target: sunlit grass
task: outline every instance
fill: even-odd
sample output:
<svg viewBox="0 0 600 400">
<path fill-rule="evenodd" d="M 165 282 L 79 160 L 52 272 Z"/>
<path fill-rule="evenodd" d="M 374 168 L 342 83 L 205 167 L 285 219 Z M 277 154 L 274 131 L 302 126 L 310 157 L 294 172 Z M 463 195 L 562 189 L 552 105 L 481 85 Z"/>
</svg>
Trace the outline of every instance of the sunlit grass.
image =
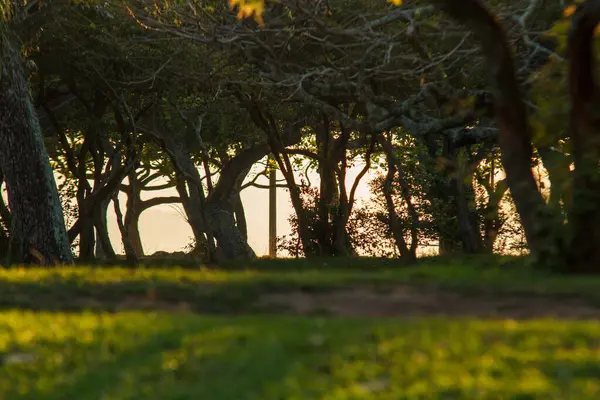
<svg viewBox="0 0 600 400">
<path fill-rule="evenodd" d="M 600 399 L 600 322 L 538 320 L 529 322 L 426 319 L 395 321 L 275 317 L 210 317 L 139 313 L 109 314 L 67 314 L 6 311 L 0 314 L 0 351 L 32 353 L 37 357 L 34 361 L 0 367 L 0 399 L 161 399 L 276 400 L 317 399 Z"/>
<path fill-rule="evenodd" d="M 175 399 L 241 400 L 446 399 L 600 399 L 600 322 L 543 320 L 517 321 L 428 318 L 385 319 L 264 316 L 235 316 L 250 311 L 270 311 L 251 308 L 262 293 L 271 291 L 310 290 L 332 290 L 339 287 L 368 286 L 378 289 L 398 285 L 434 287 L 466 293 L 539 294 L 582 297 L 590 301 L 600 301 L 600 279 L 588 277 L 568 277 L 528 269 L 513 259 L 470 258 L 459 260 L 430 259 L 415 267 L 406 267 L 389 260 L 357 260 L 355 265 L 343 265 L 344 260 L 291 261 L 259 261 L 245 265 L 229 266 L 229 270 L 162 268 L 141 269 L 85 267 L 49 269 L 0 269 L 0 361 L 14 359 L 21 362 L 0 365 L 0 399 L 72 400 Z M 118 312 L 120 303 L 130 300 L 157 300 L 170 304 L 186 303 L 187 307 L 172 313 Z M 194 314 L 187 311 L 227 313 L 219 317 Z"/>
<path fill-rule="evenodd" d="M 530 269 L 520 264 L 518 259 L 474 257 L 462 259 L 429 259 L 414 267 L 407 267 L 394 260 L 361 259 L 317 260 L 310 263 L 304 260 L 261 260 L 247 264 L 239 264 L 223 269 L 199 267 L 195 269 L 170 267 L 139 268 L 135 269 L 112 267 L 18 268 L 0 269 L 0 307 L 9 308 L 80 310 L 89 308 L 116 309 L 124 299 L 150 299 L 169 302 L 185 302 L 194 310 L 204 312 L 249 311 L 259 296 L 266 292 L 295 290 L 320 291 L 352 286 L 368 286 L 379 289 L 402 285 L 440 288 L 468 294 L 486 293 L 495 294 L 544 294 L 560 296 L 579 296 L 591 302 L 600 303 L 600 278 L 564 276 Z"/>
</svg>

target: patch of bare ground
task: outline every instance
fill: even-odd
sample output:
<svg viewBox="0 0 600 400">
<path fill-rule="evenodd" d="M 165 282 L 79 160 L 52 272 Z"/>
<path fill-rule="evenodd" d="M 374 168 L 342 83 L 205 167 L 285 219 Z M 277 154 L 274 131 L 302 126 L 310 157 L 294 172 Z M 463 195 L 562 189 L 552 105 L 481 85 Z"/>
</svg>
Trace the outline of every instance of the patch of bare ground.
<svg viewBox="0 0 600 400">
<path fill-rule="evenodd" d="M 110 302 L 100 301 L 93 298 L 82 298 L 77 300 L 77 303 L 80 307 L 91 310 L 102 310 L 107 308 L 107 304 L 111 306 L 110 308 L 118 312 L 127 311 L 158 311 L 176 313 L 187 313 L 192 312 L 189 302 L 173 302 L 155 299 L 139 297 L 130 297 L 122 300 Z"/>
<path fill-rule="evenodd" d="M 310 293 L 298 291 L 283 293 L 271 293 L 262 295 L 258 305 L 283 309 L 288 313 L 306 315 L 321 313 L 338 316 L 377 317 L 443 316 L 464 317 L 525 319 L 536 318 L 593 319 L 600 318 L 600 307 L 595 307 L 580 299 L 572 298 L 560 299 L 556 297 L 537 295 L 506 296 L 502 295 L 463 295 L 432 289 L 418 289 L 407 287 L 397 287 L 385 293 L 362 288 L 346 289 L 323 293 Z"/>
</svg>

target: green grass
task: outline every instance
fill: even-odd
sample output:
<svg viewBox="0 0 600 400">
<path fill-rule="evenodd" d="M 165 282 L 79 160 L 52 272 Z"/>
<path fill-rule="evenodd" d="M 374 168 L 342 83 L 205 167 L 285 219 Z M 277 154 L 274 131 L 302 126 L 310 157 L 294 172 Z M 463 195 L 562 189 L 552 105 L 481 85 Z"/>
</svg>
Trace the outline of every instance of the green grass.
<svg viewBox="0 0 600 400">
<path fill-rule="evenodd" d="M 549 320 L 524 322 L 430 319 L 395 321 L 275 317 L 212 317 L 133 313 L 117 314 L 63 314 L 10 311 L 0 314 L 0 350 L 26 352 L 36 355 L 37 359 L 29 363 L 4 366 L 0 374 L 0 399 L 101 399 L 105 400 L 144 399 L 290 400 L 301 399 L 575 399 L 600 399 L 600 322 L 562 322 Z"/>
<path fill-rule="evenodd" d="M 568 277 L 527 268 L 518 259 L 474 257 L 460 259 L 430 259 L 423 261 L 416 267 L 406 267 L 394 260 L 352 259 L 314 261 L 310 264 L 303 260 L 262 260 L 223 270 L 207 268 L 187 269 L 173 267 L 143 269 L 80 267 L 50 269 L 40 268 L 22 268 L 0 269 L 0 308 L 22 308 L 40 310 L 72 310 L 99 309 L 113 311 L 125 300 L 151 298 L 172 303 L 185 302 L 195 311 L 204 313 L 247 312 L 254 310 L 254 301 L 264 292 L 299 290 L 308 291 L 325 291 L 348 286 L 367 286 L 382 290 L 399 285 L 410 285 L 418 287 L 432 287 L 469 294 L 541 294 L 555 296 L 575 296 L 600 305 L 600 277 Z"/>
<path fill-rule="evenodd" d="M 321 291 L 360 286 L 383 290 L 398 285 L 427 288 L 434 287 L 467 294 L 538 295 L 581 298 L 600 305 L 600 278 L 564 276 L 528 269 L 520 259 L 475 257 L 459 259 L 426 259 L 415 267 L 406 267 L 392 260 L 261 260 L 245 265 L 228 265 L 224 269 L 172 267 L 140 269 L 84 267 L 50 269 L 0 268 L 0 362 L 18 354 L 33 355 L 35 360 L 0 366 L 0 399 L 68 399 L 121 400 L 125 399 L 202 400 L 483 399 L 554 399 L 593 400 L 600 398 L 600 321 L 534 319 L 527 321 L 427 318 L 383 319 L 269 315 L 272 310 L 255 308 L 254 303 L 263 292 L 300 290 Z M 192 312 L 115 312 L 123 302 L 150 298 L 171 304 L 185 303 Z"/>
</svg>

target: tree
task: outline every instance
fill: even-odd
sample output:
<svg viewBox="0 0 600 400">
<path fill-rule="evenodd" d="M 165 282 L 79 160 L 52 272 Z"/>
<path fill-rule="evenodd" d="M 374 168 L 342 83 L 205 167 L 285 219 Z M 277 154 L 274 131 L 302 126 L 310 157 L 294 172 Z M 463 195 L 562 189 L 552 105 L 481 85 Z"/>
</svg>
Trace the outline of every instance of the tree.
<svg viewBox="0 0 600 400">
<path fill-rule="evenodd" d="M 18 254 L 25 263 L 37 263 L 48 265 L 59 263 L 68 263 L 72 261 L 71 253 L 56 185 L 49 162 L 38 120 L 28 91 L 25 65 L 19 51 L 18 40 L 10 25 L 17 23 L 21 10 L 16 4 L 8 3 L 11 20 L 7 22 L 8 14 L 0 22 L 0 131 L 1 135 L 0 154 L 0 168 L 6 180 L 10 207 L 15 229 L 11 232 L 19 239 L 19 249 Z"/>
<path fill-rule="evenodd" d="M 530 165 L 532 157 L 531 135 L 527 121 L 527 111 L 519 91 L 509 45 L 501 26 L 486 7 L 478 1 L 448 1 L 437 2 L 442 9 L 469 26 L 482 39 L 482 46 L 491 70 L 490 83 L 494 89 L 497 122 L 500 129 L 499 140 L 508 183 L 522 221 L 530 248 L 540 261 L 547 264 L 559 262 L 567 263 L 571 272 L 598 272 L 597 267 L 600 263 L 600 241 L 597 228 L 600 216 L 598 206 L 599 158 L 597 132 L 599 125 L 590 108 L 596 101 L 596 84 L 593 70 L 594 60 L 592 46 L 595 29 L 600 21 L 600 1 L 589 0 L 582 3 L 574 14 L 568 42 L 569 81 L 571 109 L 570 136 L 574 167 L 572 178 L 572 198 L 568 211 L 568 220 L 565 224 L 555 210 L 547 206 L 534 180 Z M 566 228 L 567 241 L 558 240 Z"/>
</svg>

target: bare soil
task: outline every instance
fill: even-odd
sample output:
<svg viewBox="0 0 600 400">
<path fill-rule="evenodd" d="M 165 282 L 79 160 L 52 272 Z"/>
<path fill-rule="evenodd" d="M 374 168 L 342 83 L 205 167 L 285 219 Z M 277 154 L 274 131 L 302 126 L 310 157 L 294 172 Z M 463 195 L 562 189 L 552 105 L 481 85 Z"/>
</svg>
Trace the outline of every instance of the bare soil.
<svg viewBox="0 0 600 400">
<path fill-rule="evenodd" d="M 258 305 L 283 309 L 287 314 L 306 315 L 321 313 L 338 316 L 383 317 L 439 316 L 524 319 L 537 318 L 600 319 L 600 308 L 575 298 L 560 299 L 555 297 L 537 295 L 517 296 L 483 295 L 463 295 L 431 289 L 416 289 L 408 287 L 398 287 L 386 292 L 376 291 L 363 288 L 346 289 L 323 293 L 310 293 L 299 291 L 283 293 L 273 293 L 262 295 Z"/>
</svg>

